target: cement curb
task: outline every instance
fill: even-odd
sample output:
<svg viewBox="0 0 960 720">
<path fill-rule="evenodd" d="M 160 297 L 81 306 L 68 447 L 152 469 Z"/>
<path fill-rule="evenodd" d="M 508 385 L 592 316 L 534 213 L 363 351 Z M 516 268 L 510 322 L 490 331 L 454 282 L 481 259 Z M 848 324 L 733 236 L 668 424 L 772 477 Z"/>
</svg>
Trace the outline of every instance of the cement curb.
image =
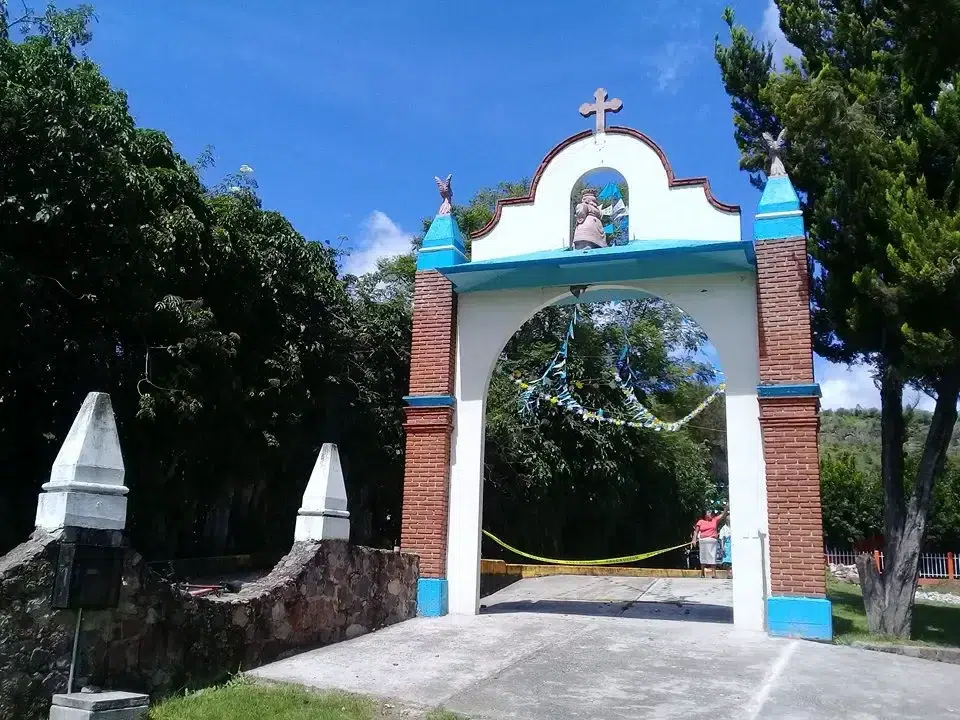
<svg viewBox="0 0 960 720">
<path fill-rule="evenodd" d="M 855 648 L 900 655 L 933 661 L 954 664 L 960 664 L 960 648 L 947 648 L 928 646 L 921 646 L 875 643 L 860 641 L 854 641 L 849 644 Z"/>
</svg>

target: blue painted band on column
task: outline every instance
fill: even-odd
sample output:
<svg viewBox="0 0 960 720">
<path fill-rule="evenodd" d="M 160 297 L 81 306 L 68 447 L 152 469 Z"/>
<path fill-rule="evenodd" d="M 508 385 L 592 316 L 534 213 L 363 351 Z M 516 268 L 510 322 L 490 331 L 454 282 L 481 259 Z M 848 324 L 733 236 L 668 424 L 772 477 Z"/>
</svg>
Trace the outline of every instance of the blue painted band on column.
<svg viewBox="0 0 960 720">
<path fill-rule="evenodd" d="M 460 264 L 469 262 L 466 255 L 456 247 L 448 245 L 434 248 L 422 248 L 418 253 L 416 267 L 417 270 L 431 270 L 451 267 Z"/>
<path fill-rule="evenodd" d="M 412 407 L 453 407 L 455 404 L 455 398 L 450 395 L 415 395 L 413 396 L 404 396 L 403 400 L 406 405 Z"/>
<path fill-rule="evenodd" d="M 448 614 L 448 581 L 444 578 L 422 578 L 418 580 L 417 599 L 418 615 L 425 617 L 438 617 Z"/>
<path fill-rule="evenodd" d="M 756 217 L 754 224 L 754 238 L 759 241 L 805 237 L 804 225 L 802 216 L 785 215 L 773 217 Z"/>
<path fill-rule="evenodd" d="M 757 386 L 757 392 L 759 397 L 775 398 L 792 397 L 821 397 L 821 390 L 819 384 L 815 383 L 809 384 L 791 384 L 761 385 Z"/>
<path fill-rule="evenodd" d="M 767 619 L 768 633 L 773 636 L 786 637 L 831 642 L 833 637 L 832 616 L 832 604 L 828 599 L 822 598 L 790 597 L 769 597 L 767 601 Z"/>
</svg>

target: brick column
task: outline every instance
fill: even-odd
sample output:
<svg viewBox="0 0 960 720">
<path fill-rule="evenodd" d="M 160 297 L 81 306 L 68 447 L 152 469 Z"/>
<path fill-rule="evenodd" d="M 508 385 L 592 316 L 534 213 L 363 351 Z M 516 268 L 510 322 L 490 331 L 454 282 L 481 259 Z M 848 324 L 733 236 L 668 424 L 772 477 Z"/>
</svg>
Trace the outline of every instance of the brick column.
<svg viewBox="0 0 960 720">
<path fill-rule="evenodd" d="M 401 537 L 401 549 L 420 555 L 421 586 L 418 597 L 421 614 L 438 615 L 446 613 L 446 591 L 445 576 L 453 399 L 455 364 L 456 298 L 451 283 L 435 270 L 416 272 L 413 306 L 410 394 L 406 398 L 405 416 L 406 446 Z M 440 582 L 423 582 L 426 578 Z"/>
<path fill-rule="evenodd" d="M 418 587 L 418 614 L 431 616 L 444 615 L 448 609 L 446 570 L 450 469 L 454 406 L 456 350 L 456 295 L 452 283 L 438 270 L 467 262 L 465 245 L 455 217 L 442 207 L 425 234 L 417 259 L 413 304 L 410 386 L 405 408 L 406 450 L 400 549 L 420 555 L 420 576 Z"/>
<path fill-rule="evenodd" d="M 800 395 L 800 389 L 813 385 L 813 369 L 806 246 L 804 237 L 787 240 L 760 242 L 756 249 L 757 255 L 761 343 L 760 370 L 761 375 L 760 414 L 766 470 L 772 593 L 777 594 L 825 595 L 818 450 L 819 400 L 815 397 Z"/>
<path fill-rule="evenodd" d="M 768 630 L 773 634 L 828 639 L 833 635 L 829 601 L 824 600 L 825 583 L 818 447 L 819 413 L 819 387 L 814 383 L 808 267 L 805 237 L 799 203 L 787 176 L 769 178 L 757 215 L 756 232 L 760 384 L 758 392 L 766 478 L 769 535 L 768 544 L 771 572 L 771 597 L 768 601 Z"/>
</svg>

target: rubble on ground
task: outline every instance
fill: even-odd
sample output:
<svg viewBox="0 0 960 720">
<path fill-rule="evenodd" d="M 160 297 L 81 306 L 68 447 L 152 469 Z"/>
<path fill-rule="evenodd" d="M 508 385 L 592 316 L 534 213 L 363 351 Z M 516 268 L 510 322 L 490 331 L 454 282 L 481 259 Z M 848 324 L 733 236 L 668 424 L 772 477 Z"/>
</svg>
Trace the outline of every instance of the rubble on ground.
<svg viewBox="0 0 960 720">
<path fill-rule="evenodd" d="M 847 565 L 831 563 L 829 566 L 830 573 L 837 579 L 843 582 L 859 584 L 859 575 L 856 565 Z"/>
</svg>

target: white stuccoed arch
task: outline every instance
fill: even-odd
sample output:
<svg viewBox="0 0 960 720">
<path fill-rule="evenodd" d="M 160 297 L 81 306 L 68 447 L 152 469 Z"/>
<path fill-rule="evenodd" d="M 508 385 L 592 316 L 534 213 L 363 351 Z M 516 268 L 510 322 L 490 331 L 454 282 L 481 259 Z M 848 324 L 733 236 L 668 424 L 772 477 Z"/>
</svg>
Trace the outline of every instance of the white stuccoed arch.
<svg viewBox="0 0 960 720">
<path fill-rule="evenodd" d="M 734 619 L 737 628 L 763 630 L 770 568 L 763 549 L 767 530 L 766 494 L 756 388 L 759 382 L 758 343 L 755 275 L 747 272 L 661 278 L 617 283 L 616 289 L 639 290 L 659 297 L 680 307 L 706 332 L 718 352 L 726 378 L 726 412 L 731 522 L 737 563 L 733 581 Z M 540 288 L 468 293 L 459 296 L 457 329 L 456 402 L 451 467 L 447 569 L 450 613 L 475 615 L 479 607 L 479 589 L 486 392 L 499 355 L 511 336 L 538 311 L 569 295 L 568 289 Z M 691 188 L 708 207 L 701 188 Z M 569 185 L 560 193 L 568 204 Z M 568 223 L 568 205 L 560 218 Z M 578 168 L 572 182 L 583 173 Z M 474 244 L 474 254 L 483 242 Z M 501 224 L 510 216 L 505 212 Z"/>
<path fill-rule="evenodd" d="M 561 144 L 546 158 L 535 176 L 531 202 L 504 204 L 494 226 L 480 231 L 472 244 L 472 262 L 509 257 L 550 250 L 561 250 L 568 246 L 570 236 L 570 194 L 575 184 L 584 174 L 597 170 L 615 170 L 622 175 L 629 189 L 631 219 L 629 229 L 630 240 L 737 241 L 741 239 L 740 217 L 738 209 L 718 203 L 713 197 L 705 179 L 677 180 L 661 150 L 643 134 L 632 129 L 613 127 L 602 135 L 580 134 Z"/>
</svg>

